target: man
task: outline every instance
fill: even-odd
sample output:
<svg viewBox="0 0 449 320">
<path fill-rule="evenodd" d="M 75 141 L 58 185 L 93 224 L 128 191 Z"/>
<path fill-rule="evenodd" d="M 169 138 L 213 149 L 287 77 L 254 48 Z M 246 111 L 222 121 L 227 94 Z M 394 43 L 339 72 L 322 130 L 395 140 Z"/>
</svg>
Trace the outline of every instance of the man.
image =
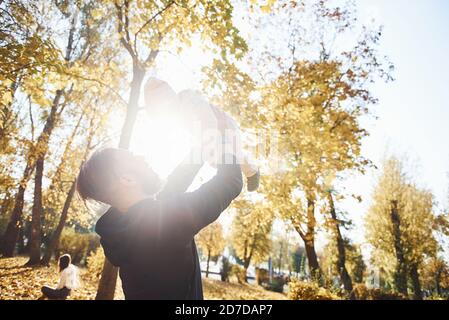
<svg viewBox="0 0 449 320">
<path fill-rule="evenodd" d="M 142 158 L 137 157 L 125 150 L 108 148 L 95 153 L 81 168 L 77 182 L 77 190 L 84 200 L 92 199 L 112 206 L 99 220 L 96 225 L 96 231 L 101 237 L 100 241 L 106 256 L 112 264 L 120 268 L 120 275 L 126 299 L 203 299 L 199 262 L 194 241 L 195 234 L 218 218 L 219 216 L 240 193 L 242 189 L 242 177 L 240 167 L 236 162 L 235 156 L 224 153 L 222 158 L 232 158 L 232 163 L 221 162 L 217 167 L 217 173 L 212 179 L 193 192 L 185 192 L 202 165 L 189 163 L 190 156 L 169 176 L 166 186 L 159 192 L 160 181 L 158 177 Z M 224 131 L 230 129 L 225 124 L 228 120 L 221 118 L 220 133 L 224 136 Z M 221 112 L 218 116 L 225 117 Z"/>
</svg>

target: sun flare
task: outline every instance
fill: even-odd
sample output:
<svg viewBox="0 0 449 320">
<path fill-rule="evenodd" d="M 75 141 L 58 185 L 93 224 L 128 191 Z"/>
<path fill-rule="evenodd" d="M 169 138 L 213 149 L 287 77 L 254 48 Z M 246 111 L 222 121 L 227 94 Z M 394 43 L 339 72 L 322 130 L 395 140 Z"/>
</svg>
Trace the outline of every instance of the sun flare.
<svg viewBox="0 0 449 320">
<path fill-rule="evenodd" d="M 191 137 L 189 132 L 181 126 L 174 116 L 171 117 L 167 116 L 151 117 L 146 114 L 138 118 L 136 122 L 130 147 L 131 151 L 138 155 L 144 156 L 147 161 L 160 176 L 165 177 L 173 170 L 178 163 L 182 161 L 189 151 L 191 144 Z"/>
</svg>

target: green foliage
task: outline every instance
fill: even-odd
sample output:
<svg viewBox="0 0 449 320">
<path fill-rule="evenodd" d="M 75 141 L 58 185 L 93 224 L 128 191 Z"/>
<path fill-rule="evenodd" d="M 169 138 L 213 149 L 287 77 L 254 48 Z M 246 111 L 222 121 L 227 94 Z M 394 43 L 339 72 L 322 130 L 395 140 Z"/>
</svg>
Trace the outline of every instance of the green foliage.
<svg viewBox="0 0 449 320">
<path fill-rule="evenodd" d="M 426 298 L 426 300 L 438 300 L 440 301 L 445 300 L 449 300 L 449 295 L 440 295 L 433 293 L 433 294 Z"/>
</svg>

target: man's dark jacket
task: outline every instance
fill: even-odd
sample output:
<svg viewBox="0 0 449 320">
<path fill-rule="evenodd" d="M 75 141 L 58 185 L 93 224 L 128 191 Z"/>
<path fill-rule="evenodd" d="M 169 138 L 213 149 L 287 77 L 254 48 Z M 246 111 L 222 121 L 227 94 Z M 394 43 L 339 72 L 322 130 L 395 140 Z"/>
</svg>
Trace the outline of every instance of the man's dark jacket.
<svg viewBox="0 0 449 320">
<path fill-rule="evenodd" d="M 174 299 L 197 300 L 203 299 L 200 267 L 194 237 L 200 230 L 216 220 L 219 216 L 240 193 L 242 188 L 242 179 L 240 165 L 235 164 L 223 164 L 218 166 L 216 175 L 209 181 L 193 192 L 185 192 L 202 165 L 180 164 L 169 177 L 165 187 L 156 200 L 148 198 L 138 203 L 122 214 L 112 207 L 97 222 L 96 231 L 101 237 L 100 241 L 106 256 L 111 263 L 119 268 L 125 299 Z"/>
</svg>

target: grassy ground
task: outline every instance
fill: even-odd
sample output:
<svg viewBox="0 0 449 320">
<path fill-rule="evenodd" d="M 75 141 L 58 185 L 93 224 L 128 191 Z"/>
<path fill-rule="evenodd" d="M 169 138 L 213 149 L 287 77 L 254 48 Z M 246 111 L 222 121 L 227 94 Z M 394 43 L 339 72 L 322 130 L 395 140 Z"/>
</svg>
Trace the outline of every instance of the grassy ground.
<svg viewBox="0 0 449 320">
<path fill-rule="evenodd" d="M 27 260 L 24 256 L 15 258 L 0 258 L 0 300 L 38 299 L 41 295 L 40 289 L 43 285 L 56 286 L 58 282 L 58 273 L 55 265 L 48 267 L 23 267 Z M 286 299 L 285 295 L 264 290 L 263 288 L 251 285 L 244 285 L 233 283 L 224 283 L 220 281 L 207 279 L 203 279 L 204 294 L 206 299 L 217 300 L 227 300 L 231 299 L 242 300 L 257 300 L 262 299 L 279 300 Z M 94 299 L 98 281 L 98 279 L 87 273 L 85 268 L 80 268 L 80 277 L 82 286 L 74 291 L 69 299 L 78 300 Z M 121 289 L 121 283 L 118 283 L 116 293 L 116 299 L 123 299 L 123 293 Z"/>
</svg>

